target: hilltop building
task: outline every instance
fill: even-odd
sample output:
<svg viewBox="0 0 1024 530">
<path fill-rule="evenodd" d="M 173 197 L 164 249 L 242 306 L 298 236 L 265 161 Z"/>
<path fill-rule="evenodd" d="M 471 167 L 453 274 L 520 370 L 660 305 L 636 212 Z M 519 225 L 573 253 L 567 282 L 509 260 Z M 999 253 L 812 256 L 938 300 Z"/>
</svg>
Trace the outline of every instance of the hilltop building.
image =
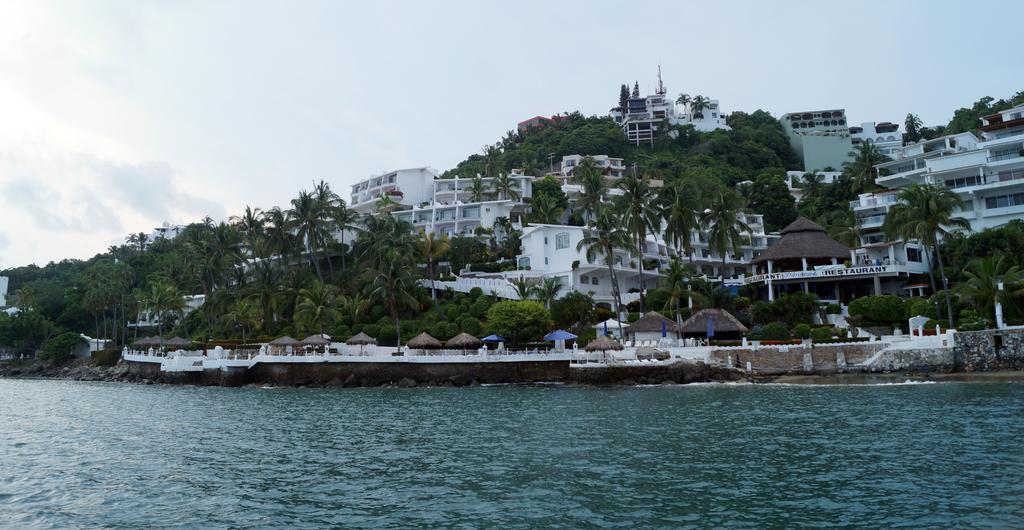
<svg viewBox="0 0 1024 530">
<path fill-rule="evenodd" d="M 878 149 L 881 154 L 891 157 L 893 153 L 903 145 L 902 138 L 902 134 L 898 132 L 899 125 L 888 122 L 877 123 L 871 122 L 866 122 L 858 126 L 851 126 L 849 129 L 851 137 L 851 141 L 854 149 L 859 149 L 863 143 L 873 144 Z"/>
<path fill-rule="evenodd" d="M 564 293 L 575 290 L 592 294 L 598 302 L 609 303 L 613 300 L 610 272 L 603 258 L 587 259 L 586 250 L 577 247 L 588 231 L 587 227 L 562 224 L 525 223 L 533 193 L 533 182 L 538 178 L 515 171 L 511 175 L 517 197 L 504 197 L 494 192 L 494 178 L 481 178 L 487 192 L 482 196 L 469 190 L 474 178 L 435 179 L 433 172 L 423 171 L 418 174 L 421 182 L 411 182 L 413 176 L 399 177 L 400 172 L 392 172 L 395 182 L 382 181 L 370 190 L 380 190 L 386 185 L 404 190 L 431 190 L 425 195 L 418 195 L 423 201 L 410 201 L 404 193 L 399 199 L 399 207 L 390 214 L 413 225 L 414 230 L 452 237 L 503 238 L 507 219 L 513 229 L 520 232 L 521 250 L 510 270 L 497 273 L 476 273 L 468 271 L 451 271 L 459 277 L 445 286 L 464 293 L 477 286 L 507 298 L 515 298 L 514 290 L 508 280 L 521 277 L 538 281 L 548 277 L 560 278 Z M 738 285 L 738 276 L 748 272 L 750 261 L 768 246 L 771 236 L 765 234 L 762 216 L 755 214 L 744 214 L 743 219 L 752 228 L 739 256 L 727 256 L 723 264 L 722 258 L 710 249 L 706 233 L 698 232 L 692 234 L 693 255 L 687 255 L 666 242 L 662 233 L 650 234 L 645 242 L 643 281 L 646 288 L 656 287 L 662 269 L 674 255 L 693 264 L 700 274 L 715 277 L 723 276 Z M 616 252 L 613 265 L 625 303 L 637 299 L 641 283 L 637 260 L 631 248 Z M 375 202 L 363 188 L 372 178 L 353 185 L 353 196 L 358 198 L 364 211 L 375 212 Z M 620 178 L 622 170 L 622 159 L 598 156 L 599 166 L 605 167 L 608 179 Z M 562 222 L 568 217 L 581 190 L 575 184 L 562 184 L 571 205 Z M 582 156 L 569 154 L 563 161 L 563 170 L 569 175 Z M 615 196 L 620 190 L 611 189 L 608 196 Z"/>
<path fill-rule="evenodd" d="M 805 171 L 831 171 L 840 170 L 844 163 L 851 160 L 850 154 L 853 149 L 851 134 L 847 123 L 844 109 L 829 110 L 796 112 L 783 115 L 780 119 L 783 129 L 789 140 L 791 146 L 801 160 Z"/>
<path fill-rule="evenodd" d="M 385 195 L 397 203 L 408 207 L 430 202 L 433 190 L 431 183 L 437 176 L 437 171 L 427 167 L 394 170 L 380 175 L 375 175 L 363 180 L 352 186 L 352 190 L 348 206 L 359 213 L 367 213 L 375 210 L 377 201 Z"/>
<path fill-rule="evenodd" d="M 172 224 L 168 222 L 164 222 L 161 226 L 154 229 L 148 236 L 148 244 L 161 239 L 172 240 L 179 236 L 188 227 L 185 225 L 180 225 Z"/>
<path fill-rule="evenodd" d="M 654 94 L 641 97 L 638 86 L 635 82 L 631 97 L 626 101 L 625 108 L 617 107 L 610 109 L 609 115 L 622 129 L 628 140 L 637 145 L 645 143 L 652 144 L 658 131 L 666 125 L 691 125 L 699 131 L 708 132 L 718 129 L 731 129 L 726 123 L 726 118 L 717 99 L 708 99 L 705 108 L 697 108 L 692 104 L 678 105 L 675 98 L 669 95 L 667 89 L 662 81 L 659 67 L 657 88 Z"/>
<path fill-rule="evenodd" d="M 623 159 L 619 158 L 610 157 L 606 155 L 590 155 L 595 163 L 605 174 L 608 178 L 617 179 L 623 177 L 626 170 Z M 559 177 L 564 182 L 571 178 L 575 170 L 586 156 L 584 155 L 573 154 L 564 156 L 562 158 L 560 169 L 555 175 Z"/>
</svg>

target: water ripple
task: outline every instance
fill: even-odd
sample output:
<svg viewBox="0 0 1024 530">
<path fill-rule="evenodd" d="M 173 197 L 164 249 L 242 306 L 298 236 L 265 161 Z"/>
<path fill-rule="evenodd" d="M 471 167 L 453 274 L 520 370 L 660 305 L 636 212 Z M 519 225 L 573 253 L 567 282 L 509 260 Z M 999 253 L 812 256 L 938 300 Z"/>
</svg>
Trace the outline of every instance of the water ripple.
<svg viewBox="0 0 1024 530">
<path fill-rule="evenodd" d="M 830 525 L 854 527 L 1024 527 L 1024 385 L 1015 383 L 858 386 L 719 385 L 584 389 L 563 386 L 352 390 L 191 388 L 46 381 L 0 381 L 0 527 L 232 527 L 463 528 L 812 527 Z"/>
</svg>

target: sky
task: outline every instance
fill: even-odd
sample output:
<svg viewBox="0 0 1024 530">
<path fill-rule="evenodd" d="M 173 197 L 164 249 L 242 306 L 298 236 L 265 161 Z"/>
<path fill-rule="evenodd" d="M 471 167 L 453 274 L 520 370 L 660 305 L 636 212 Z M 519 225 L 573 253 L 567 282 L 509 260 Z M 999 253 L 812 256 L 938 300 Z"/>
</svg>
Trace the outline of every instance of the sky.
<svg viewBox="0 0 1024 530">
<path fill-rule="evenodd" d="M 851 123 L 903 120 L 908 111 L 918 114 L 926 125 L 947 123 L 953 111 L 984 96 L 1007 97 L 1024 88 L 1024 57 L 1017 33 L 999 27 L 1024 16 L 1024 2 L 874 1 L 559 2 L 526 0 L 515 2 L 174 1 L 42 1 L 0 1 L 0 269 L 67 258 L 88 258 L 135 232 L 149 232 L 164 222 L 183 224 L 208 216 L 221 221 L 249 206 L 281 206 L 322 178 L 344 197 L 356 181 L 394 168 L 429 166 L 444 172 L 529 117 L 575 110 L 599 116 L 617 103 L 619 85 L 638 81 L 642 92 L 654 89 L 659 64 L 669 93 L 700 94 L 720 100 L 724 111 L 763 109 L 775 113 L 844 107 Z"/>
</svg>

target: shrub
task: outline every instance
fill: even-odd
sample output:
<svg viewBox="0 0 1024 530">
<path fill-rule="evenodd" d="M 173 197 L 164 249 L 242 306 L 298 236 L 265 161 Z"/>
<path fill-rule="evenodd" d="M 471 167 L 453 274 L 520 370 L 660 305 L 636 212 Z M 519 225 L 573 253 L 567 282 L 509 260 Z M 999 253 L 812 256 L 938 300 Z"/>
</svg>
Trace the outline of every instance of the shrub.
<svg viewBox="0 0 1024 530">
<path fill-rule="evenodd" d="M 772 322 L 763 326 L 760 337 L 764 340 L 786 340 L 790 338 L 790 334 L 785 324 L 778 322 Z"/>
<path fill-rule="evenodd" d="M 552 320 L 549 312 L 543 305 L 535 301 L 517 301 L 505 300 L 491 306 L 487 313 L 487 328 L 492 332 L 507 338 L 511 344 L 518 344 L 523 341 L 538 340 L 552 327 Z"/>
<path fill-rule="evenodd" d="M 802 339 L 806 339 L 811 338 L 811 327 L 807 324 L 802 323 L 795 326 L 792 331 L 792 335 L 797 338 Z"/>
<path fill-rule="evenodd" d="M 91 356 L 95 364 L 101 366 L 114 366 L 121 358 L 121 351 L 116 349 L 104 349 L 96 352 L 92 352 Z"/>
<path fill-rule="evenodd" d="M 840 305 L 836 303 L 829 303 L 826 308 L 826 313 L 833 315 L 838 315 L 842 313 L 842 309 Z"/>
<path fill-rule="evenodd" d="M 849 306 L 850 316 L 862 318 L 864 325 L 896 325 L 904 321 L 907 312 L 905 299 L 892 295 L 879 295 L 859 298 L 852 301 Z"/>
<path fill-rule="evenodd" d="M 974 309 L 965 309 L 960 312 L 959 316 L 958 329 L 965 331 L 973 331 L 985 329 L 988 327 L 988 321 L 984 318 Z"/>
<path fill-rule="evenodd" d="M 396 340 L 396 333 L 393 325 L 389 326 L 380 326 L 377 331 L 377 335 L 373 335 L 377 340 L 378 344 L 385 346 L 390 346 L 395 344 Z"/>
<path fill-rule="evenodd" d="M 746 308 L 750 306 L 751 302 L 750 298 L 743 296 L 736 296 L 734 299 L 734 303 L 736 308 L 741 310 Z"/>
<path fill-rule="evenodd" d="M 927 298 L 913 298 L 906 301 L 906 312 L 905 317 L 908 319 L 917 316 L 924 316 L 932 319 L 936 318 L 935 309 L 934 305 Z"/>
<path fill-rule="evenodd" d="M 480 320 L 471 316 L 467 316 L 460 320 L 459 325 L 462 331 L 474 336 L 481 337 L 482 327 Z"/>
<path fill-rule="evenodd" d="M 829 327 L 820 327 L 811 330 L 811 337 L 812 341 L 817 342 L 833 339 L 833 329 Z"/>
<path fill-rule="evenodd" d="M 478 300 L 483 294 L 483 290 L 479 287 L 473 287 L 469 292 L 470 298 L 474 301 Z"/>
<path fill-rule="evenodd" d="M 65 332 L 59 334 L 45 342 L 37 355 L 40 360 L 49 361 L 59 361 L 68 359 L 73 356 L 73 351 L 77 346 L 88 343 L 78 333 L 70 332 Z"/>
</svg>

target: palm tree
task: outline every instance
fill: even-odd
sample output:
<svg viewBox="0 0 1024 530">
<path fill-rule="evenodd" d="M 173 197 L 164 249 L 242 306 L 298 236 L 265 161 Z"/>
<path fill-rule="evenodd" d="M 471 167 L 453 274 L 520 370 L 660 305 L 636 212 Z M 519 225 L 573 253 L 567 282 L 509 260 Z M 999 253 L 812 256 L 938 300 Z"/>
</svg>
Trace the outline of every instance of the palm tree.
<svg viewBox="0 0 1024 530">
<path fill-rule="evenodd" d="M 561 280 L 559 277 L 548 277 L 543 279 L 542 283 L 534 288 L 533 294 L 538 300 L 542 301 L 547 309 L 550 310 L 552 302 L 558 298 L 558 294 L 562 287 Z"/>
<path fill-rule="evenodd" d="M 699 191 L 689 188 L 682 184 L 665 188 L 659 202 L 662 209 L 665 225 L 665 237 L 673 241 L 681 258 L 683 251 L 689 256 L 690 263 L 693 259 L 693 233 L 700 228 L 699 212 L 700 208 L 700 202 Z"/>
<path fill-rule="evenodd" d="M 955 192 L 947 188 L 932 185 L 913 184 L 901 190 L 898 197 L 899 201 L 890 208 L 883 227 L 887 235 L 892 239 L 901 238 L 905 240 L 915 239 L 934 250 L 943 282 L 943 290 L 946 298 L 947 316 L 952 327 L 954 321 L 942 256 L 938 243 L 942 236 L 948 233 L 946 226 L 954 230 L 959 228 L 970 229 L 970 223 L 962 217 L 954 217 L 953 213 L 962 207 L 962 201 Z M 931 276 L 933 291 L 935 290 L 935 279 Z M 929 275 L 933 273 L 929 264 Z"/>
<path fill-rule="evenodd" d="M 987 316 L 994 313 L 996 303 L 1001 303 L 1005 306 L 1012 306 L 1016 300 L 1024 296 L 1024 271 L 1009 258 L 1001 253 L 993 256 L 975 258 L 968 265 L 963 274 L 966 280 L 957 287 L 959 294 Z M 1003 284 L 1003 290 L 998 287 Z"/>
<path fill-rule="evenodd" d="M 905 135 L 907 142 L 915 142 L 921 139 L 921 135 L 920 131 L 923 126 L 922 120 L 916 115 L 912 113 L 907 113 L 905 120 Z"/>
<path fill-rule="evenodd" d="M 184 310 L 185 306 L 184 298 L 175 286 L 167 283 L 158 282 L 154 282 L 150 287 L 145 299 L 145 303 L 149 310 L 156 318 L 158 322 L 158 335 L 163 337 L 163 325 L 166 319 L 169 314 L 179 314 Z"/>
<path fill-rule="evenodd" d="M 330 324 L 340 318 L 341 313 L 338 309 L 339 297 L 335 286 L 317 281 L 309 288 L 302 291 L 301 300 L 296 307 L 295 318 L 310 330 L 315 329 L 319 335 L 323 334 L 324 326 Z"/>
<path fill-rule="evenodd" d="M 607 184 L 600 168 L 592 157 L 586 156 L 580 162 L 573 172 L 572 182 L 581 186 L 582 190 L 577 204 L 583 210 L 588 224 L 599 209 L 608 190 Z"/>
<path fill-rule="evenodd" d="M 276 311 L 282 290 L 283 273 L 277 263 L 268 260 L 255 263 L 252 273 L 252 279 L 248 288 L 257 301 L 261 311 L 264 330 L 270 333 L 274 326 Z"/>
<path fill-rule="evenodd" d="M 240 330 L 243 344 L 247 343 L 247 330 L 255 330 L 258 326 L 260 322 L 256 308 L 245 298 L 237 298 L 231 309 L 223 315 L 222 322 L 227 325 Z"/>
<path fill-rule="evenodd" d="M 296 241 L 289 225 L 287 213 L 279 208 L 275 207 L 263 212 L 262 216 L 265 228 L 265 236 L 268 243 L 270 251 L 280 256 L 286 260 L 295 248 Z"/>
<path fill-rule="evenodd" d="M 435 308 L 442 319 L 444 318 L 437 302 L 436 289 L 434 284 L 435 278 L 435 264 L 440 259 L 450 250 L 450 242 L 447 236 L 438 237 L 432 232 L 423 231 L 420 235 L 418 241 L 418 250 L 419 258 L 426 263 L 428 278 L 431 283 L 431 297 L 434 303 Z"/>
<path fill-rule="evenodd" d="M 690 288 L 690 282 L 692 278 L 692 269 L 686 265 L 678 258 L 672 258 L 668 266 L 662 272 L 662 287 L 670 292 L 670 296 L 665 305 L 664 310 L 674 309 L 676 317 L 677 324 L 682 325 L 681 312 L 681 300 L 685 298 L 690 303 L 696 295 Z"/>
<path fill-rule="evenodd" d="M 530 204 L 531 210 L 531 218 L 533 222 L 545 224 L 554 224 L 558 223 L 564 210 L 558 204 L 557 200 L 547 194 L 534 196 L 531 200 Z"/>
<path fill-rule="evenodd" d="M 740 197 L 731 191 L 719 191 L 713 197 L 708 207 L 701 217 L 701 222 L 708 234 L 708 244 L 711 251 L 719 253 L 722 259 L 722 268 L 720 272 L 724 281 L 725 276 L 726 260 L 730 252 L 734 255 L 741 253 L 744 240 L 743 232 L 751 233 L 751 229 L 742 218 L 743 207 Z"/>
<path fill-rule="evenodd" d="M 334 224 L 334 228 L 338 230 L 340 234 L 342 265 L 342 270 L 346 270 L 346 261 L 347 249 L 345 245 L 345 235 L 346 231 L 358 231 L 361 227 L 359 214 L 348 207 L 344 200 L 338 199 L 336 206 L 331 211 L 331 217 Z"/>
<path fill-rule="evenodd" d="M 244 213 L 240 216 L 232 216 L 229 221 L 245 236 L 247 248 L 256 256 L 257 241 L 262 239 L 264 232 L 264 222 L 261 209 L 246 205 Z"/>
<path fill-rule="evenodd" d="M 858 248 L 861 244 L 861 230 L 853 210 L 848 207 L 846 209 L 830 212 L 827 216 L 828 235 L 837 241 L 850 248 Z"/>
<path fill-rule="evenodd" d="M 516 294 L 520 300 L 526 300 L 533 297 L 536 287 L 533 283 L 522 277 L 509 280 L 512 285 Z"/>
<path fill-rule="evenodd" d="M 692 97 L 687 94 L 681 92 L 676 101 L 676 103 L 681 105 L 688 106 L 692 101 Z"/>
<path fill-rule="evenodd" d="M 609 207 L 603 207 L 598 212 L 591 227 L 586 231 L 584 236 L 577 245 L 577 252 L 585 248 L 587 260 L 592 262 L 599 256 L 603 258 L 608 270 L 611 281 L 616 314 L 616 318 L 621 321 L 621 297 L 618 280 L 615 270 L 615 250 L 620 249 L 627 249 L 631 246 L 629 234 L 621 228 L 621 224 L 619 219 Z M 620 326 L 620 336 L 622 331 Z"/>
<path fill-rule="evenodd" d="M 494 177 L 492 184 L 495 192 L 497 193 L 500 200 L 519 200 L 520 196 L 517 185 L 510 175 L 506 173 Z"/>
<path fill-rule="evenodd" d="M 634 239 L 634 247 L 637 258 L 637 269 L 640 285 L 640 310 L 642 314 L 645 310 L 645 285 L 643 267 L 646 243 L 646 237 L 648 233 L 657 233 L 659 228 L 662 214 L 655 203 L 655 198 L 647 177 L 639 177 L 635 171 L 630 175 L 625 177 L 618 182 L 617 186 L 623 193 L 616 199 L 621 218 L 627 229 Z"/>
<path fill-rule="evenodd" d="M 469 202 L 482 202 L 486 200 L 490 193 L 490 191 L 482 178 L 478 175 L 471 178 L 470 185 L 466 190 L 470 195 Z"/>
<path fill-rule="evenodd" d="M 371 281 L 366 287 L 366 296 L 371 300 L 383 305 L 394 321 L 396 337 L 396 349 L 400 348 L 401 340 L 400 314 L 403 309 L 417 309 L 418 303 L 414 294 L 417 284 L 412 270 L 402 255 L 395 252 L 390 252 L 380 262 L 376 270 L 371 272 Z"/>
<path fill-rule="evenodd" d="M 322 282 L 324 278 L 320 268 L 318 249 L 331 236 L 324 214 L 323 204 L 314 194 L 303 190 L 298 197 L 291 200 L 292 208 L 288 213 L 289 226 L 295 231 L 297 238 L 302 241 L 310 261 L 316 272 L 318 279 Z"/>
<path fill-rule="evenodd" d="M 707 98 L 700 95 L 695 95 L 690 102 L 691 119 L 704 119 L 703 111 L 710 107 L 711 101 Z"/>
<path fill-rule="evenodd" d="M 857 151 L 848 153 L 854 159 L 843 163 L 844 173 L 851 177 L 855 185 L 855 191 L 863 192 L 874 188 L 877 174 L 875 166 L 891 159 L 880 151 L 872 142 L 863 141 Z"/>
</svg>

